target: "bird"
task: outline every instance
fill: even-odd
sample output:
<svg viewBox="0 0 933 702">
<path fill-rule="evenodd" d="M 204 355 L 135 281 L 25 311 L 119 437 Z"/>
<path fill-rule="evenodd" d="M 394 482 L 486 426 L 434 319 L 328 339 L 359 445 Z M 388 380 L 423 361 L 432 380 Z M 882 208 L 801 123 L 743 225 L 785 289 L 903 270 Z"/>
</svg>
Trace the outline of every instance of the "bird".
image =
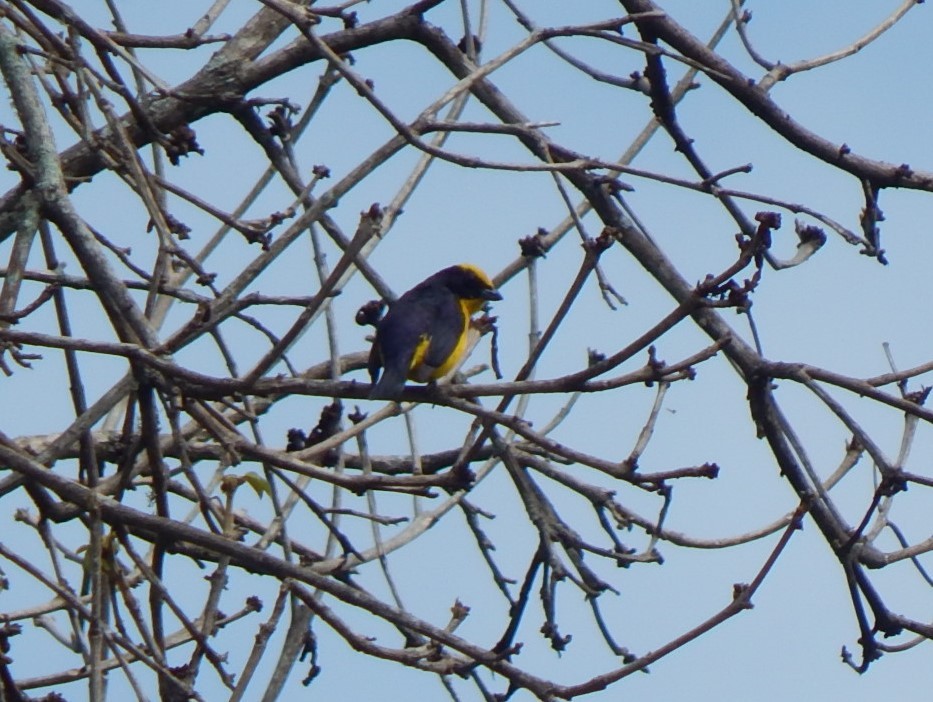
<svg viewBox="0 0 933 702">
<path fill-rule="evenodd" d="M 487 302 L 501 300 L 502 296 L 486 273 L 475 265 L 462 263 L 438 271 L 405 293 L 393 303 L 378 324 L 368 360 L 368 370 L 373 383 L 369 398 L 376 400 L 399 400 L 407 379 L 425 383 L 442 378 L 458 367 L 466 354 L 471 319 Z"/>
</svg>

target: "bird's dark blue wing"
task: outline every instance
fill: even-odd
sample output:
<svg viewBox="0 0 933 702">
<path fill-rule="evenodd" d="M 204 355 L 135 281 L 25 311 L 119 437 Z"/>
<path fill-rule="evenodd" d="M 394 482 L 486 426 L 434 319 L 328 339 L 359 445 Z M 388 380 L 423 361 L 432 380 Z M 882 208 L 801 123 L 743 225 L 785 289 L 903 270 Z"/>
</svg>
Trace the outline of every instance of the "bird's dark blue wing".
<svg viewBox="0 0 933 702">
<path fill-rule="evenodd" d="M 464 313 L 457 298 L 452 295 L 446 295 L 433 306 L 434 318 L 429 326 L 428 345 L 424 353 L 421 364 L 432 369 L 440 368 L 461 345 L 461 339 L 465 330 Z"/>
</svg>

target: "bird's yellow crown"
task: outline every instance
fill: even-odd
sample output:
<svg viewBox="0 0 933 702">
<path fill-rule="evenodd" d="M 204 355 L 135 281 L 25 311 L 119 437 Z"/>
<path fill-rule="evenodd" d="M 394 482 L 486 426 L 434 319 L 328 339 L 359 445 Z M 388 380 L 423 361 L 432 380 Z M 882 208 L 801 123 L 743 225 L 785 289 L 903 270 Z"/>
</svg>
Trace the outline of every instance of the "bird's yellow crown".
<svg viewBox="0 0 933 702">
<path fill-rule="evenodd" d="M 479 279 L 490 288 L 494 288 L 495 287 L 492 281 L 484 271 L 476 265 L 468 263 L 461 263 L 457 265 L 462 269 L 469 271 L 475 275 Z"/>
</svg>

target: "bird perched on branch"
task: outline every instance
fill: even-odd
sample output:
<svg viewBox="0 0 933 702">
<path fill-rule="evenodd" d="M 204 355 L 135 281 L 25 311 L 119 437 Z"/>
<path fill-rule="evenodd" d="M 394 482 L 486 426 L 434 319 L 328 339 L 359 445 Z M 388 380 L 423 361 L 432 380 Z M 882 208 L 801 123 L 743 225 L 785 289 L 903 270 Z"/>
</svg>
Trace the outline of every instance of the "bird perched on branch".
<svg viewBox="0 0 933 702">
<path fill-rule="evenodd" d="M 428 382 L 442 378 L 458 368 L 467 353 L 472 318 L 487 302 L 503 299 L 489 277 L 479 268 L 470 264 L 460 264 L 443 269 L 427 278 L 392 303 L 387 313 L 378 323 L 368 362 L 368 369 L 374 385 L 369 395 L 370 399 L 398 400 L 404 388 L 406 378 L 419 382 Z"/>
</svg>

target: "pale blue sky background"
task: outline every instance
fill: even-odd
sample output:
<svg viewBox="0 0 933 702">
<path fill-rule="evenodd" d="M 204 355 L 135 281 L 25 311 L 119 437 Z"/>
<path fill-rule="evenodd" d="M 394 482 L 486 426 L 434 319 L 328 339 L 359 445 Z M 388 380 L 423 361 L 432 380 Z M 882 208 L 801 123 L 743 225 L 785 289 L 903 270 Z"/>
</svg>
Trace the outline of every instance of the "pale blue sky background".
<svg viewBox="0 0 933 702">
<path fill-rule="evenodd" d="M 679 651 L 589 700 L 754 699 L 925 700 L 933 686 L 929 644 L 878 660 L 862 678 L 838 661 L 841 645 L 856 650 L 858 633 L 841 569 L 811 522 L 805 523 L 755 598 L 755 607 Z M 861 377 L 887 371 L 881 344 L 889 341 L 901 368 L 929 360 L 928 284 L 933 200 L 927 193 L 883 193 L 882 241 L 891 264 L 885 268 L 830 233 L 826 247 L 803 267 L 766 272 L 753 309 L 769 358 L 809 362 Z M 744 388 L 723 358 L 699 366 L 696 381 L 674 386 L 642 467 L 657 470 L 714 461 L 722 468 L 719 480 L 678 483 L 667 526 L 704 538 L 727 537 L 771 522 L 795 506 L 795 499 L 748 419 Z M 860 55 L 777 85 L 771 95 L 804 125 L 867 156 L 933 169 L 931 8 L 923 5 Z M 559 223 L 566 214 L 549 175 L 469 170 L 438 162 L 372 259 L 398 293 L 450 262 L 469 259 L 494 274 L 517 255 L 516 239 Z M 621 592 L 600 600 L 617 640 L 636 653 L 649 652 L 724 607 L 735 583 L 752 580 L 777 539 L 773 537 L 730 551 L 692 551 L 661 544 L 665 564 L 596 569 Z M 728 179 L 728 186 L 804 203 L 856 229 L 862 203 L 859 183 L 799 154 L 704 78 L 679 109 L 680 121 L 714 171 L 752 162 L 755 171 Z M 612 160 L 622 152 L 650 116 L 645 96 L 593 83 L 538 46 L 492 77 L 533 121 L 558 121 L 548 134 L 580 152 Z M 460 634 L 491 646 L 505 612 L 457 512 L 389 560 L 406 603 L 415 613 L 443 625 L 456 597 L 473 609 Z M 674 304 L 618 247 L 601 259 L 606 275 L 631 304 L 615 312 L 604 307 L 592 283 L 539 366 L 538 377 L 552 377 L 584 366 L 589 346 L 610 354 L 646 329 Z M 626 197 L 650 232 L 689 280 L 722 270 L 735 258 L 734 225 L 710 198 L 627 177 L 636 190 Z M 763 55 L 788 63 L 846 46 L 893 10 L 898 1 L 752 0 L 750 35 Z M 434 677 L 356 655 L 319 624 L 322 674 L 308 691 L 299 686 L 306 667 L 298 664 L 285 699 L 381 700 L 447 699 Z M 193 125 L 207 157 L 190 156 L 168 176 L 229 211 L 233 209 L 263 169 L 257 150 L 230 119 L 216 115 Z M 388 125 L 346 85 L 339 85 L 297 151 L 304 169 L 323 162 L 339 177 L 391 134 Z M 537 633 L 541 614 L 531 607 L 519 638 L 525 645 L 516 663 L 563 682 L 577 682 L 618 665 L 604 648 L 578 591 L 566 586 L 559 597 L 561 630 L 575 637 L 564 656 L 557 658 Z M 631 388 L 603 397 L 585 397 L 554 437 L 617 460 L 628 454 L 654 398 L 650 390 Z M 358 53 L 355 67 L 403 117 L 412 117 L 444 91 L 452 79 L 416 46 L 392 46 Z M 536 545 L 508 479 L 500 470 L 475 489 L 474 501 L 498 516 L 487 526 L 506 574 L 520 579 Z M 145 261 L 154 247 L 144 216 L 112 177 L 102 176 L 73 194 L 82 214 Z M 56 356 L 1 382 L 4 393 L 32 393 L 44 386 L 42 418 L 0 408 L 0 426 L 8 435 L 54 431 L 68 415 L 67 385 Z M 778 391 L 821 475 L 829 475 L 841 458 L 848 436 L 811 397 L 788 385 Z M 418 156 L 410 149 L 375 172 L 330 213 L 348 233 L 372 202 L 389 202 Z M 519 369 L 527 343 L 527 286 L 521 275 L 507 285 L 499 305 L 501 362 L 507 378 Z M 119 3 L 130 27 L 177 34 L 198 19 L 203 3 L 132 1 Z M 572 234 L 540 264 L 544 324 L 559 303 L 581 260 L 577 236 Z M 921 619 L 930 613 L 931 593 L 904 564 L 872 576 L 893 609 Z M 620 14 L 618 2 L 527 0 L 520 5 L 542 25 L 596 21 Z M 263 293 L 314 293 L 308 244 L 298 246 L 261 280 Z M 352 323 L 353 312 L 374 293 L 357 277 L 334 303 L 342 353 L 365 348 L 364 331 Z M 443 409 L 421 408 L 418 437 L 425 452 L 455 445 L 467 423 Z M 277 446 L 289 426 L 312 424 L 323 402 L 297 396 L 269 415 L 262 428 L 267 441 Z M 728 0 L 662 2 L 672 16 L 706 38 L 730 7 Z M 897 413 L 844 398 L 891 458 L 898 450 L 902 421 Z M 930 493 L 914 488 L 897 499 L 896 520 L 915 542 L 930 536 Z M 560 44 L 619 76 L 644 68 L 640 58 L 581 38 Z M 504 136 L 454 135 L 448 149 L 528 163 L 527 153 Z M 25 678 L 47 670 L 52 647 L 45 632 L 31 632 L 15 641 L 16 674 Z M 633 165 L 693 178 L 667 137 L 659 133 Z M 522 35 L 504 6 L 492 0 L 485 59 L 511 47 Z M 207 263 L 221 286 L 259 251 L 234 237 Z M 306 103 L 316 84 L 317 66 L 265 86 L 257 94 Z M 171 85 L 190 75 L 213 50 L 205 46 L 196 57 L 182 52 L 146 63 Z M 857 521 L 873 488 L 867 462 L 841 485 L 849 521 Z M 684 324 L 658 344 L 660 357 L 674 362 L 709 343 L 700 333 Z M 252 576 L 230 587 L 227 612 L 252 593 L 272 606 L 276 582 Z M 290 353 L 301 368 L 325 359 L 324 327 L 319 324 Z M 397 420 L 371 432 L 373 453 L 405 451 L 403 423 Z M 226 640 L 232 663 L 246 659 L 259 618 L 243 620 Z M 122 368 L 87 359 L 89 393 L 101 392 L 122 374 Z M 217 354 L 198 344 L 177 358 L 207 372 L 222 373 Z M 552 499 L 592 537 L 597 532 L 586 506 L 551 492 Z M 245 330 L 236 338 L 242 371 L 267 348 L 258 336 Z M 206 241 L 216 226 L 181 204 L 176 207 L 197 242 Z M 909 469 L 929 475 L 930 431 L 921 426 Z M 203 574 L 180 562 L 174 583 L 199 602 Z M 234 30 L 259 4 L 236 0 L 214 31 Z M 649 517 L 659 508 L 656 499 L 619 486 L 620 501 Z M 720 50 L 752 78 L 760 78 L 732 32 Z M 458 3 L 449 2 L 427 16 L 458 39 Z M 288 206 L 292 197 L 273 186 L 254 209 L 257 216 Z M 786 212 L 774 251 L 787 259 L 794 248 L 793 216 Z M 77 336 L 107 334 L 91 305 L 75 322 Z M 528 416 L 538 427 L 548 423 L 559 398 L 535 398 Z M 98 27 L 107 25 L 102 1 L 80 0 L 72 5 Z M 16 588 L 0 594 L 0 611 L 20 607 L 36 595 Z M 308 527 L 307 542 L 320 548 L 326 536 L 316 521 L 302 516 L 290 528 Z M 404 3 L 375 1 L 356 8 L 364 22 Z M 8 519 L 3 522 L 3 542 L 17 543 L 34 535 Z M 380 512 L 410 514 L 410 501 L 378 496 Z M 348 620 L 393 642 L 392 632 L 342 608 Z M 385 596 L 381 573 L 370 563 L 359 581 Z M 46 310 L 22 328 L 45 331 L 52 310 Z M 291 324 L 292 311 L 267 316 L 280 332 Z M 0 514 L 25 505 L 20 494 L 0 500 Z M 484 109 L 472 103 L 464 119 L 488 119 Z M 463 700 L 480 699 L 473 687 L 457 684 Z M 178 309 L 166 330 L 184 322 L 189 311 Z M 745 335 L 745 319 L 722 312 Z M 645 536 L 631 532 L 631 546 L 644 547 Z M 61 691 L 80 700 L 84 684 Z M 0 122 L 15 123 L 4 100 Z M 347 528 L 365 544 L 369 529 Z M 584 221 L 593 236 L 601 227 L 591 216 Z M 17 181 L 4 171 L 0 189 Z M 365 510 L 365 502 L 348 497 L 348 505 Z M 328 492 L 316 486 L 310 492 L 322 501 Z M 506 683 L 484 676 L 494 691 Z M 60 149 L 73 141 L 60 130 Z M 673 82 L 681 69 L 668 62 Z M 269 504 L 248 504 L 262 514 Z M 765 207 L 746 203 L 749 214 Z M 482 346 L 474 361 L 489 357 Z"/>
</svg>

